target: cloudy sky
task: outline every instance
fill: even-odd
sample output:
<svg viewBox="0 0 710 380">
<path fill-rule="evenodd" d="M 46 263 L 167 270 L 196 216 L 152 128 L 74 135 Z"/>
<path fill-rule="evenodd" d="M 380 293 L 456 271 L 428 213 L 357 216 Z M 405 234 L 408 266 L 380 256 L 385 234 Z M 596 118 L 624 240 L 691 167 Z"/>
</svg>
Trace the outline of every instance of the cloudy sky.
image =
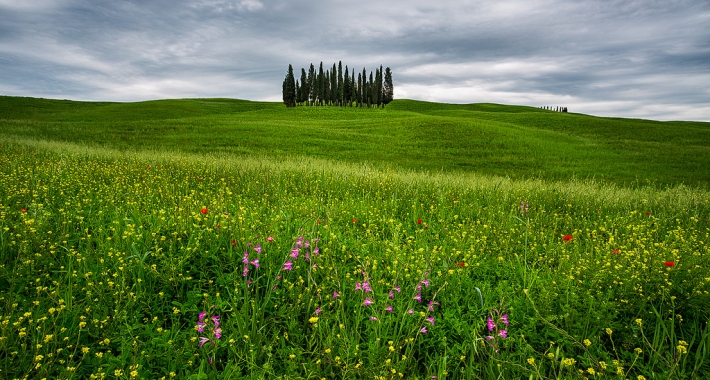
<svg viewBox="0 0 710 380">
<path fill-rule="evenodd" d="M 567 106 L 570 111 L 603 116 L 637 117 L 661 120 L 710 120 L 710 2 L 706 0 L 457 0 L 321 0 L 0 0 L 0 94 L 81 100 L 133 101 L 168 98 L 222 97 L 280 101 L 282 82 L 289 63 L 297 69 L 322 62 L 328 66 L 340 61 L 352 68 L 373 70 L 381 64 L 393 70 L 395 97 L 454 103 L 488 102 L 537 106 Z"/>
</svg>

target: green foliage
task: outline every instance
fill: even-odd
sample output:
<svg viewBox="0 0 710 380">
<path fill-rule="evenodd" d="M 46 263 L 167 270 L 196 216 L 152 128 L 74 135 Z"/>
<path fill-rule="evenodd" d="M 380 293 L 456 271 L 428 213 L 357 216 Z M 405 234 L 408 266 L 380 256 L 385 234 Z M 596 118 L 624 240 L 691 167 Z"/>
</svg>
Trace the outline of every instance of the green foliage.
<svg viewBox="0 0 710 380">
<path fill-rule="evenodd" d="M 0 372 L 3 378 L 106 378 L 420 378 L 458 379 L 539 378 L 707 378 L 710 310 L 709 234 L 710 194 L 705 190 L 675 187 L 662 190 L 652 187 L 627 188 L 580 181 L 511 180 L 474 175 L 429 174 L 320 160 L 116 150 L 85 145 L 4 137 L 0 141 Z M 495 335 L 505 329 L 507 338 L 489 336 L 487 317 L 495 318 Z M 216 338 L 212 316 L 219 316 L 222 337 Z M 198 318 L 204 310 L 207 327 L 198 333 Z"/>
</svg>

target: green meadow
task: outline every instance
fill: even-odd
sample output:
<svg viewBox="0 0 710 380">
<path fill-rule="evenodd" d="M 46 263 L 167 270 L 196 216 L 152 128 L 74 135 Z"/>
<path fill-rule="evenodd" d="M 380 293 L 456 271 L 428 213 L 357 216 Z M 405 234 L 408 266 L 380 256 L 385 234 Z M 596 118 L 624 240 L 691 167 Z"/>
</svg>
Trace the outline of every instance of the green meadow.
<svg viewBox="0 0 710 380">
<path fill-rule="evenodd" d="M 164 100 L 135 103 L 78 102 L 0 96 L 0 379 L 702 379 L 710 377 L 710 170 L 710 123 L 617 119 L 492 104 L 455 105 L 396 99 L 385 109 L 283 107 L 280 103 L 219 99 Z"/>
</svg>

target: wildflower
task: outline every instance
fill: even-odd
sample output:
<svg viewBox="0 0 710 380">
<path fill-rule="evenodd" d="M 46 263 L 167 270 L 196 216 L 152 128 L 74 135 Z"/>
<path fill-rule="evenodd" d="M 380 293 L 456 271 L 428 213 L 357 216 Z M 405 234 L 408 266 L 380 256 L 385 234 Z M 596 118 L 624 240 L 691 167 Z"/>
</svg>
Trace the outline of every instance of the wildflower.
<svg viewBox="0 0 710 380">
<path fill-rule="evenodd" d="M 426 326 L 423 327 L 418 331 L 423 334 L 427 334 L 428 331 L 427 330 Z"/>
<path fill-rule="evenodd" d="M 521 200 L 519 205 L 520 213 L 520 214 L 524 214 L 528 212 L 529 210 L 529 204 L 525 201 Z"/>
<path fill-rule="evenodd" d="M 259 260 L 260 259 L 256 258 L 254 259 L 250 262 L 255 268 L 259 268 Z"/>
<path fill-rule="evenodd" d="M 492 336 L 486 336 L 485 340 L 488 341 L 492 340 L 495 338 Z"/>
<path fill-rule="evenodd" d="M 635 322 L 640 326 L 641 326 L 643 321 L 641 320 L 643 319 L 636 319 Z"/>
<path fill-rule="evenodd" d="M 430 322 L 432 326 L 435 324 L 434 321 L 434 316 L 432 316 L 428 318 L 425 319 Z"/>
<path fill-rule="evenodd" d="M 248 265 L 245 265 L 243 269 L 243 277 L 246 277 L 248 274 Z"/>
<path fill-rule="evenodd" d="M 491 317 L 490 316 L 487 320 L 487 327 L 489 331 L 494 331 L 495 327 L 495 323 Z"/>
<path fill-rule="evenodd" d="M 372 316 L 368 319 L 371 321 L 376 321 L 379 319 L 376 317 Z"/>
<path fill-rule="evenodd" d="M 318 315 L 320 314 L 322 310 L 321 309 L 320 307 L 317 307 L 315 311 L 315 314 Z"/>
<path fill-rule="evenodd" d="M 408 311 L 407 309 L 407 313 L 411 315 L 415 312 L 414 311 L 413 309 L 409 309 Z"/>
<path fill-rule="evenodd" d="M 317 317 L 311 317 L 309 320 L 310 323 L 314 323 L 318 322 L 319 318 Z"/>
<path fill-rule="evenodd" d="M 671 267 L 675 266 L 675 262 L 673 261 L 668 261 L 663 264 L 667 267 Z"/>
<path fill-rule="evenodd" d="M 199 349 L 200 348 L 206 343 L 210 341 L 210 339 L 206 337 L 200 337 L 199 340 L 200 341 L 198 345 Z"/>
<path fill-rule="evenodd" d="M 211 318 L 215 327 L 219 327 L 220 325 L 220 317 L 217 315 L 213 316 L 211 317 L 213 318 Z"/>
<path fill-rule="evenodd" d="M 421 297 L 421 293 L 418 293 L 418 294 L 413 297 L 413 298 L 419 302 L 423 301 L 422 300 Z"/>
<path fill-rule="evenodd" d="M 433 312 L 434 310 L 434 305 L 439 306 L 440 304 L 439 302 L 431 301 L 429 301 L 429 305 L 428 310 Z"/>
<path fill-rule="evenodd" d="M 418 219 L 417 220 L 417 224 L 421 225 L 422 223 L 422 219 L 420 218 Z"/>
<path fill-rule="evenodd" d="M 356 282 L 355 289 L 353 290 L 362 290 L 362 287 L 360 283 L 358 282 Z"/>
<path fill-rule="evenodd" d="M 646 215 L 650 215 L 650 211 L 646 211 L 645 213 Z"/>
<path fill-rule="evenodd" d="M 364 300 L 363 304 L 366 306 L 369 306 L 375 302 L 371 300 L 370 297 L 368 297 Z"/>
<path fill-rule="evenodd" d="M 260 244 L 257 244 L 253 249 L 258 253 L 256 254 L 260 254 L 262 253 L 262 249 Z"/>
<path fill-rule="evenodd" d="M 238 245 L 237 244 L 237 241 L 233 239 L 231 241 L 231 245 L 234 246 Z"/>
<path fill-rule="evenodd" d="M 352 221 L 352 223 L 357 223 L 357 220 L 353 218 Z"/>
<path fill-rule="evenodd" d="M 284 263 L 282 270 L 286 270 L 291 271 L 292 269 L 292 262 L 293 261 L 289 260 Z"/>
<path fill-rule="evenodd" d="M 504 326 L 508 326 L 509 324 L 508 317 L 508 313 L 504 314 L 500 317 L 501 321 L 506 325 Z"/>
<path fill-rule="evenodd" d="M 27 211 L 27 209 L 23 207 L 24 208 L 22 208 L 19 210 L 23 213 L 26 213 Z"/>
<path fill-rule="evenodd" d="M 564 242 L 568 242 L 572 240 L 573 238 L 571 234 L 567 234 L 562 237 L 562 239 Z"/>
<path fill-rule="evenodd" d="M 372 291 L 372 289 L 368 282 L 363 282 L 362 287 L 365 293 L 373 292 Z"/>
<path fill-rule="evenodd" d="M 249 259 L 248 254 L 249 256 L 248 252 L 244 252 L 243 254 L 242 263 L 247 264 L 249 263 Z"/>
<path fill-rule="evenodd" d="M 213 331 L 214 333 L 215 339 L 220 339 L 222 336 L 222 331 L 220 327 L 216 327 Z"/>
<path fill-rule="evenodd" d="M 589 346 L 592 344 L 590 340 L 588 339 L 584 339 L 583 344 L 588 347 Z"/>
<path fill-rule="evenodd" d="M 399 293 L 401 292 L 401 290 L 400 286 L 395 286 L 394 289 L 395 290 Z"/>
<path fill-rule="evenodd" d="M 386 307 L 385 310 L 391 313 L 393 312 L 393 306 L 390 305 Z"/>
<path fill-rule="evenodd" d="M 389 292 L 389 297 L 390 299 L 394 299 L 394 292 L 395 291 L 391 290 Z"/>
<path fill-rule="evenodd" d="M 424 279 L 423 281 L 422 279 L 422 282 L 425 286 L 426 287 L 430 286 L 429 285 L 429 281 L 428 279 Z"/>
<path fill-rule="evenodd" d="M 274 240 L 275 239 L 271 236 L 268 236 L 266 239 L 267 242 L 273 242 Z"/>
<path fill-rule="evenodd" d="M 611 336 L 613 332 L 610 328 L 606 328 L 605 330 L 607 334 Z"/>
<path fill-rule="evenodd" d="M 200 313 L 199 313 L 198 317 L 198 321 L 202 321 L 207 314 L 208 313 L 204 311 Z"/>
<path fill-rule="evenodd" d="M 498 335 L 502 337 L 503 338 L 507 338 L 507 330 L 503 329 L 502 331 L 501 329 Z"/>
<path fill-rule="evenodd" d="M 207 215 L 208 213 L 208 209 L 205 207 L 203 207 L 200 211 L 203 215 Z"/>
<path fill-rule="evenodd" d="M 290 255 L 294 260 L 298 259 L 299 254 L 299 250 L 298 247 L 294 247 L 291 251 Z"/>
<path fill-rule="evenodd" d="M 340 296 L 340 294 L 336 291 L 334 291 L 332 297 L 332 299 L 334 299 Z"/>
<path fill-rule="evenodd" d="M 465 262 L 458 262 L 457 261 L 456 266 L 462 267 L 465 267 L 466 266 Z"/>
<path fill-rule="evenodd" d="M 618 254 L 616 255 L 620 254 L 620 250 L 616 249 L 612 249 L 611 253 L 614 254 Z"/>
<path fill-rule="evenodd" d="M 527 360 L 528 364 L 532 365 L 533 367 L 535 364 L 535 359 L 533 358 L 528 358 Z"/>
</svg>

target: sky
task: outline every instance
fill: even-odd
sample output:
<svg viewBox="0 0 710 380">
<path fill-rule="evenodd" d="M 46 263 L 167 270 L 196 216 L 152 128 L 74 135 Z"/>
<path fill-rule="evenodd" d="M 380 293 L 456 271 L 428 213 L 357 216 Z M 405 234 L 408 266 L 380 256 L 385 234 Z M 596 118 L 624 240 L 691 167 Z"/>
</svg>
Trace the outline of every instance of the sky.
<svg viewBox="0 0 710 380">
<path fill-rule="evenodd" d="M 538 106 L 563 106 L 574 112 L 603 116 L 673 120 L 710 121 L 710 0 L 457 0 L 346 0 L 0 0 L 0 95 L 100 101 L 137 101 L 157 99 L 226 97 L 254 100 L 281 101 L 281 86 L 290 63 L 297 73 L 311 64 L 329 67 L 338 62 L 360 72 L 384 65 L 393 71 L 394 97 L 451 103 L 493 103 Z"/>
</svg>

